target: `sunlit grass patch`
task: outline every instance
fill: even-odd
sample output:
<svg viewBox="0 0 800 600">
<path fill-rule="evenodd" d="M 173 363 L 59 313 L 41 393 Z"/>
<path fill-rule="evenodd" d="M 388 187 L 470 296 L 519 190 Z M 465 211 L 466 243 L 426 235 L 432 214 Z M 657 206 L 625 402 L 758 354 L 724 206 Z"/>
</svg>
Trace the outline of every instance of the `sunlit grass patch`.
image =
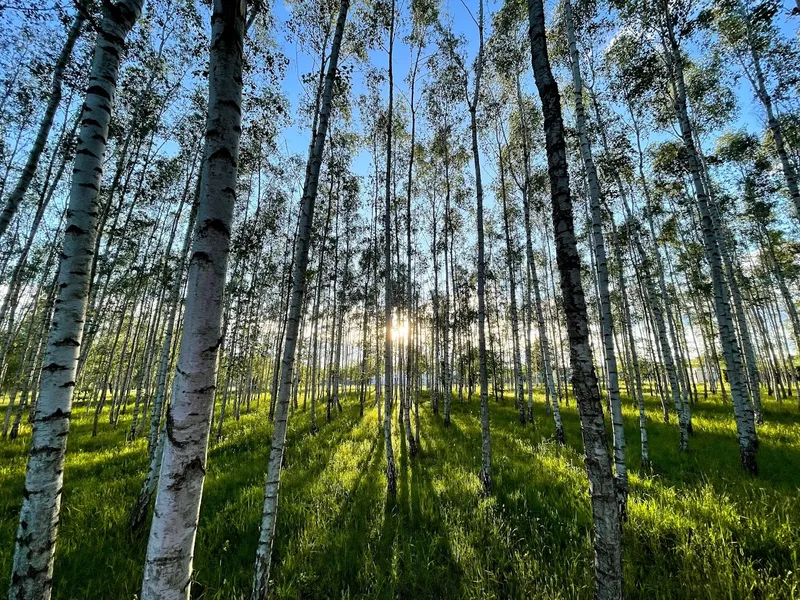
<svg viewBox="0 0 800 600">
<path fill-rule="evenodd" d="M 555 444 L 552 418 L 544 414 L 543 395 L 536 393 L 535 422 L 522 427 L 510 396 L 491 403 L 494 495 L 482 497 L 480 481 L 480 424 L 477 394 L 472 402 L 452 401 L 452 425 L 446 428 L 422 395 L 420 455 L 411 458 L 396 413 L 393 418 L 393 445 L 398 467 L 398 494 L 395 502 L 387 501 L 383 439 L 371 395 L 362 418 L 355 396 L 345 396 L 341 415 L 335 409 L 330 424 L 320 409 L 317 435 L 310 434 L 310 413 L 298 411 L 291 416 L 281 490 L 272 587 L 274 598 L 591 598 L 592 583 L 591 515 L 576 406 L 562 407 L 568 446 Z M 624 408 L 631 490 L 628 522 L 624 526 L 626 593 L 627 598 L 792 598 L 798 595 L 798 553 L 800 531 L 800 416 L 794 402 L 765 401 L 765 424 L 759 428 L 761 476 L 754 478 L 741 471 L 731 407 L 715 397 L 694 407 L 694 430 L 688 454 L 678 452 L 677 423 L 663 424 L 658 400 L 647 398 L 652 470 L 641 470 L 637 408 L 626 399 Z M 116 429 L 101 419 L 99 436 L 91 438 L 91 415 L 80 404 L 75 412 L 65 474 L 65 492 L 56 566 L 55 598 L 133 598 L 141 584 L 147 531 L 132 536 L 127 529 L 128 513 L 141 484 L 146 463 L 146 440 L 125 443 L 131 415 L 124 415 Z M 268 398 L 263 396 L 236 422 L 229 412 L 219 444 L 213 434 L 196 548 L 194 598 L 243 599 L 248 596 L 262 503 L 271 428 L 267 418 Z M 0 441 L 0 570 L 9 573 L 30 432 L 26 427 L 19 439 Z"/>
</svg>

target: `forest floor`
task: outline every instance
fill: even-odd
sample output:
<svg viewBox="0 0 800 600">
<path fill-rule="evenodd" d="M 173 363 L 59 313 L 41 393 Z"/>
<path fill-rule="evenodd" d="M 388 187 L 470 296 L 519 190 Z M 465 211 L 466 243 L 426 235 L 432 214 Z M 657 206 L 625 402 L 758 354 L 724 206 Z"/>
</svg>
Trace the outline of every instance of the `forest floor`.
<svg viewBox="0 0 800 600">
<path fill-rule="evenodd" d="M 576 406 L 563 407 L 567 447 L 554 444 L 552 419 L 545 416 L 541 395 L 535 404 L 535 426 L 521 427 L 511 399 L 491 404 L 494 495 L 481 498 L 479 405 L 477 393 L 471 402 L 452 401 L 452 426 L 445 428 L 426 400 L 420 407 L 422 452 L 411 459 L 395 417 L 393 424 L 399 481 L 397 501 L 387 505 L 382 434 L 378 436 L 374 406 L 361 418 L 355 398 L 346 398 L 343 411 L 327 423 L 322 409 L 318 435 L 309 434 L 309 413 L 298 412 L 291 418 L 274 553 L 273 598 L 521 598 L 591 598 L 592 578 L 591 518 Z M 628 522 L 624 526 L 624 569 L 627 598 L 753 599 L 800 598 L 800 414 L 796 400 L 765 402 L 765 424 L 760 427 L 759 477 L 753 478 L 740 470 L 731 405 L 710 398 L 693 407 L 694 427 L 690 453 L 679 453 L 677 424 L 662 424 L 658 402 L 650 398 L 648 426 L 653 472 L 641 472 L 637 411 L 626 401 L 625 420 L 631 487 Z M 91 437 L 92 416 L 77 404 L 70 435 L 54 582 L 54 599 L 135 599 L 140 589 L 147 531 L 128 533 L 128 513 L 142 483 L 146 462 L 146 440 L 126 443 L 130 411 L 114 430 L 104 415 L 98 437 Z M 248 598 L 257 539 L 270 434 L 264 399 L 258 409 L 226 424 L 224 440 L 211 446 L 196 547 L 193 598 L 233 600 Z M 0 440 L 0 586 L 5 590 L 22 492 L 29 432 L 27 427 L 17 441 Z"/>
</svg>

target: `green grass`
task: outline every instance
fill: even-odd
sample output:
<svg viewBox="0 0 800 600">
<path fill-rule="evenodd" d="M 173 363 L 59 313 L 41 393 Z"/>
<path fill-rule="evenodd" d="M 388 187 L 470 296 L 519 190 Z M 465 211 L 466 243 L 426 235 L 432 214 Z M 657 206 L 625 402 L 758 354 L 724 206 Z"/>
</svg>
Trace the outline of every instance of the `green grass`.
<svg viewBox="0 0 800 600">
<path fill-rule="evenodd" d="M 591 598 L 592 574 L 591 517 L 581 453 L 580 429 L 574 406 L 563 408 L 568 445 L 562 449 L 552 442 L 553 426 L 538 396 L 535 427 L 521 428 L 510 401 L 491 405 L 494 493 L 490 499 L 479 496 L 480 432 L 478 404 L 453 402 L 452 427 L 445 429 L 426 401 L 421 408 L 422 455 L 411 460 L 394 419 L 399 478 L 397 503 L 386 504 L 383 447 L 373 409 L 360 419 L 356 402 L 348 398 L 340 415 L 314 435 L 309 434 L 309 414 L 297 412 L 291 420 L 273 560 L 273 598 Z M 660 423 L 660 408 L 653 399 L 648 406 L 652 474 L 639 471 L 638 417 L 632 406 L 625 406 L 625 421 L 631 479 L 630 519 L 624 528 L 626 594 L 628 598 L 746 599 L 800 597 L 798 554 L 800 546 L 800 415 L 795 402 L 766 402 L 765 423 L 760 429 L 759 478 L 752 478 L 740 470 L 731 406 L 714 399 L 694 407 L 694 433 L 689 454 L 679 453 L 677 426 Z M 70 437 L 62 518 L 57 549 L 55 599 L 134 599 L 140 588 L 147 532 L 131 537 L 126 528 L 128 512 L 137 494 L 145 465 L 145 441 L 125 444 L 129 412 L 115 431 L 104 419 L 99 437 L 91 438 L 91 416 L 78 405 Z M 247 598 L 257 538 L 270 433 L 263 401 L 259 410 L 227 423 L 224 440 L 211 448 L 196 549 L 193 597 L 208 599 Z M 22 489 L 29 429 L 16 441 L 0 440 L 0 585 L 7 583 Z"/>
</svg>

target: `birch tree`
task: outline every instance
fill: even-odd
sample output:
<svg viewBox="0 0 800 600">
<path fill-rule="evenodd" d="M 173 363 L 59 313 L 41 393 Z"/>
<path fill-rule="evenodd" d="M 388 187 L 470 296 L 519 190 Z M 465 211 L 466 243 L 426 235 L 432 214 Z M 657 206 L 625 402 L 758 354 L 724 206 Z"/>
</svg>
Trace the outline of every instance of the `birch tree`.
<svg viewBox="0 0 800 600">
<path fill-rule="evenodd" d="M 233 210 L 236 193 L 242 116 L 241 112 L 243 51 L 247 3 L 243 0 L 228 3 L 216 0 L 213 5 L 205 152 L 195 234 L 189 266 L 183 331 L 171 402 L 167 409 L 162 462 L 144 572 L 142 599 L 188 598 L 190 594 L 194 546 L 205 474 L 211 413 L 215 395 L 217 355 L 221 340 L 222 298 L 227 268 Z"/>
<path fill-rule="evenodd" d="M 607 383 L 612 424 L 614 454 L 615 486 L 622 518 L 626 516 L 626 503 L 628 490 L 627 469 L 625 462 L 625 439 L 619 385 L 614 333 L 609 286 L 609 277 L 602 221 L 600 184 L 587 131 L 586 115 L 584 108 L 583 85 L 576 39 L 574 22 L 570 0 L 565 0 L 563 4 L 571 67 L 577 125 L 581 156 L 588 181 L 594 250 L 596 262 L 603 342 Z"/>
<path fill-rule="evenodd" d="M 52 82 L 50 94 L 45 110 L 27 160 L 13 190 L 6 200 L 5 205 L 0 215 L 0 239 L 2 239 L 27 192 L 34 178 L 57 112 L 62 99 L 63 77 L 64 71 L 71 57 L 73 49 L 83 29 L 85 18 L 85 8 L 79 1 L 77 10 L 72 24 L 67 33 L 67 37 L 53 69 Z"/>
<path fill-rule="evenodd" d="M 9 599 L 36 598 L 49 599 L 52 591 L 53 565 L 63 486 L 64 464 L 78 357 L 86 314 L 92 257 L 96 233 L 103 163 L 113 108 L 121 56 L 125 48 L 125 40 L 141 13 L 144 0 L 121 0 L 105 6 L 92 61 L 89 83 L 82 111 L 80 130 L 70 193 L 68 219 L 59 266 L 58 290 L 40 383 L 40 390 L 33 421 L 33 435 L 25 480 L 24 496 L 16 539 L 9 595 Z"/>
<path fill-rule="evenodd" d="M 548 53 L 543 4 L 541 0 L 528 0 L 529 22 L 529 34 L 534 75 L 542 105 L 557 259 L 568 332 L 574 391 L 579 412 L 585 450 L 585 462 L 590 485 L 594 530 L 595 570 L 595 598 L 605 600 L 622 598 L 621 527 L 615 487 L 607 445 L 602 406 L 589 343 L 588 316 L 580 274 L 580 263 L 575 236 L 573 210 L 569 182 L 560 96 L 557 84 L 552 74 Z"/>
<path fill-rule="evenodd" d="M 315 115 L 300 209 L 290 304 L 282 363 L 281 379 L 265 486 L 265 497 L 262 514 L 251 598 L 260 600 L 268 597 L 272 550 L 275 534 L 280 476 L 285 448 L 288 419 L 289 397 L 293 374 L 296 344 L 305 292 L 306 278 L 310 240 L 313 229 L 313 218 L 320 172 L 330 117 L 333 93 L 345 25 L 350 4 L 349 0 L 342 0 L 340 4 L 318 111 Z"/>
</svg>

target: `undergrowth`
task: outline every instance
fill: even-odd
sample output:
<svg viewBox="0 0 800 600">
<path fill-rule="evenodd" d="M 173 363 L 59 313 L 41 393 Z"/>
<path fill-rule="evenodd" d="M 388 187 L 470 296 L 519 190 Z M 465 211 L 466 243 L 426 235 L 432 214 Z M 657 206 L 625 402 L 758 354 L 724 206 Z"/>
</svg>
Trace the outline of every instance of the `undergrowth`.
<svg viewBox="0 0 800 600">
<path fill-rule="evenodd" d="M 481 493 L 479 403 L 453 401 L 452 424 L 446 429 L 424 396 L 421 408 L 421 455 L 411 459 L 395 415 L 393 426 L 399 480 L 396 502 L 386 502 L 384 445 L 371 404 L 361 418 L 356 398 L 348 396 L 329 424 L 322 419 L 317 435 L 309 433 L 309 415 L 299 410 L 291 417 L 279 507 L 272 590 L 273 598 L 527 598 L 555 599 L 590 598 L 592 586 L 591 512 L 582 461 L 580 429 L 574 405 L 562 407 L 568 446 L 554 444 L 552 420 L 544 414 L 543 399 L 537 396 L 534 425 L 520 426 L 510 398 L 491 404 L 494 494 L 486 499 Z M 651 470 L 641 471 L 637 410 L 626 401 L 624 414 L 631 490 L 628 521 L 624 526 L 624 569 L 627 598 L 755 599 L 800 597 L 797 553 L 800 546 L 800 415 L 795 402 L 765 401 L 765 424 L 760 427 L 759 477 L 751 477 L 740 469 L 731 405 L 711 397 L 693 408 L 694 432 L 688 453 L 679 453 L 677 424 L 663 424 L 656 400 L 648 399 Z M 75 407 L 69 442 L 62 516 L 55 569 L 54 599 L 134 599 L 140 589 L 147 531 L 131 534 L 126 525 L 146 467 L 146 441 L 125 442 L 131 415 L 124 415 L 116 429 L 104 421 L 98 436 L 91 438 L 92 417 L 81 404 Z M 194 599 L 244 599 L 248 596 L 256 547 L 271 429 L 266 416 L 267 403 L 263 397 L 257 409 L 225 424 L 223 440 L 211 445 L 195 555 Z M 27 426 L 16 441 L 0 440 L 0 582 L 8 581 L 30 434 Z"/>
</svg>

